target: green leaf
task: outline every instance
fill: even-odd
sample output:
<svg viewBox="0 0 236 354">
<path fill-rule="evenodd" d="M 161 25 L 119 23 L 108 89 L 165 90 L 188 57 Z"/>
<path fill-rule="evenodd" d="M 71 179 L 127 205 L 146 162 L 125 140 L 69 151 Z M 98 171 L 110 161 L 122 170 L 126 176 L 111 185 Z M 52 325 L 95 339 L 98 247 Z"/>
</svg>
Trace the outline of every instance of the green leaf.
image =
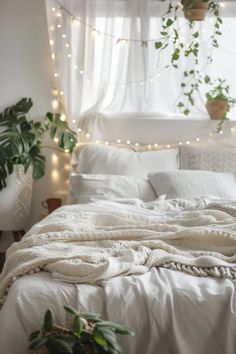
<svg viewBox="0 0 236 354">
<path fill-rule="evenodd" d="M 29 346 L 29 349 L 32 349 L 37 350 L 44 346 L 45 345 L 47 341 L 47 337 L 41 337 L 37 338 L 34 338 L 36 339 L 32 340 Z"/>
<path fill-rule="evenodd" d="M 35 339 L 39 336 L 40 332 L 39 330 L 32 332 L 29 338 L 29 341 L 31 341 Z"/>
<path fill-rule="evenodd" d="M 98 331 L 100 330 L 96 328 L 93 333 L 93 337 L 96 342 L 97 343 L 102 346 L 108 345 L 107 344 L 107 342 L 100 331 Z"/>
<path fill-rule="evenodd" d="M 80 313 L 79 316 L 82 318 L 87 319 L 85 320 L 90 320 L 94 321 L 95 320 L 99 320 L 101 319 L 101 315 L 96 313 L 93 313 L 88 312 L 84 313 Z"/>
<path fill-rule="evenodd" d="M 173 20 L 169 18 L 167 21 L 166 26 L 168 27 L 172 25 L 174 21 Z"/>
<path fill-rule="evenodd" d="M 158 49 L 162 47 L 162 42 L 158 41 L 160 42 L 155 42 L 155 48 Z"/>
<path fill-rule="evenodd" d="M 49 348 L 51 353 L 60 354 L 73 354 L 73 350 L 70 345 L 69 343 L 68 343 L 64 340 L 54 337 L 49 337 L 48 340 L 46 347 Z"/>
<path fill-rule="evenodd" d="M 210 78 L 207 74 L 204 78 L 205 83 L 208 84 L 210 82 Z"/>
<path fill-rule="evenodd" d="M 53 315 L 51 309 L 48 309 L 45 314 L 44 317 L 44 324 L 42 330 L 43 328 L 43 331 L 47 333 L 52 331 L 53 327 Z"/>
<path fill-rule="evenodd" d="M 80 336 L 80 334 L 83 329 L 84 325 L 79 316 L 80 315 L 75 315 L 73 323 L 73 331 L 75 335 Z"/>
<path fill-rule="evenodd" d="M 183 113 L 185 113 L 183 114 L 187 116 L 190 112 L 190 110 L 189 109 L 185 109 Z"/>
<path fill-rule="evenodd" d="M 134 332 L 130 331 L 127 326 L 122 325 L 109 321 L 103 321 L 96 324 L 97 328 L 99 328 L 99 329 L 103 327 L 109 328 L 111 330 L 115 331 L 117 333 L 121 334 L 134 335 Z"/>
<path fill-rule="evenodd" d="M 77 315 L 76 316 L 80 314 L 73 308 L 69 306 L 63 305 L 65 306 L 63 306 L 65 310 L 69 313 L 73 315 Z"/>
</svg>

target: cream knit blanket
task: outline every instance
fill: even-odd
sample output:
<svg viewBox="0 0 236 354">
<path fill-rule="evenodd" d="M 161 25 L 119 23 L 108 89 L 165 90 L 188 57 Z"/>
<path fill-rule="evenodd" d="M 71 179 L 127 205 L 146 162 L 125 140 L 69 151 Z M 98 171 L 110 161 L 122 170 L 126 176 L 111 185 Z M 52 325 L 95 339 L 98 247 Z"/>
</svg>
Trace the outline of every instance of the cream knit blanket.
<svg viewBox="0 0 236 354">
<path fill-rule="evenodd" d="M 51 272 L 54 278 L 74 283 L 93 283 L 105 280 L 115 276 L 144 273 L 152 267 L 164 267 L 186 272 L 198 276 L 226 277 L 236 280 L 236 203 L 227 201 L 211 203 L 202 200 L 197 203 L 193 203 L 181 200 L 163 201 L 148 203 L 138 203 L 138 206 L 112 202 L 99 202 L 83 205 L 67 206 L 59 209 L 32 228 L 21 241 L 12 245 L 7 252 L 7 259 L 2 273 L 0 277 L 0 300 L 2 305 L 13 282 L 21 276 L 42 270 Z"/>
</svg>

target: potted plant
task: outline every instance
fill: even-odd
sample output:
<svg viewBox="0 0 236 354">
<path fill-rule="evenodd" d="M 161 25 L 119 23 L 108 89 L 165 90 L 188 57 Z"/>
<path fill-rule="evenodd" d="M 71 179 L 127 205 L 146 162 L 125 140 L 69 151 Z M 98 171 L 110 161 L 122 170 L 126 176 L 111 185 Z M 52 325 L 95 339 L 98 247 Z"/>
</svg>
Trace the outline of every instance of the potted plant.
<svg viewBox="0 0 236 354">
<path fill-rule="evenodd" d="M 14 105 L 6 108 L 0 115 L 0 216 L 0 231 L 9 231 L 20 230 L 24 228 L 30 210 L 30 206 L 32 186 L 32 177 L 36 180 L 44 176 L 46 159 L 42 152 L 43 146 L 43 139 L 46 133 L 49 133 L 51 138 L 58 140 L 58 146 L 66 151 L 71 152 L 76 144 L 77 140 L 76 135 L 68 126 L 67 122 L 63 121 L 60 113 L 53 114 L 48 112 L 43 121 L 36 122 L 30 119 L 29 112 L 33 104 L 31 98 L 23 98 Z"/>
<path fill-rule="evenodd" d="M 229 91 L 229 86 L 226 82 L 226 80 L 221 79 L 217 79 L 217 80 L 209 84 L 213 86 L 211 90 L 206 94 L 207 100 L 206 107 L 209 115 L 211 119 L 220 120 L 226 120 L 227 118 L 227 114 L 233 106 L 235 104 L 236 100 L 230 96 Z"/>
<path fill-rule="evenodd" d="M 208 11 L 209 5 L 209 0 L 182 0 L 181 3 L 183 7 L 183 11 L 185 18 L 191 21 L 203 21 Z"/>
<path fill-rule="evenodd" d="M 47 310 L 44 316 L 44 322 L 42 328 L 32 333 L 29 338 L 29 349 L 36 351 L 40 350 L 40 353 L 61 354 L 115 354 L 121 354 L 122 350 L 116 339 L 116 334 L 127 335 L 135 335 L 127 327 L 110 321 L 103 321 L 100 315 L 95 313 L 78 313 L 73 307 L 64 306 L 64 308 L 69 314 L 73 316 L 72 329 L 64 328 L 54 324 L 53 315 L 51 309 Z"/>
</svg>

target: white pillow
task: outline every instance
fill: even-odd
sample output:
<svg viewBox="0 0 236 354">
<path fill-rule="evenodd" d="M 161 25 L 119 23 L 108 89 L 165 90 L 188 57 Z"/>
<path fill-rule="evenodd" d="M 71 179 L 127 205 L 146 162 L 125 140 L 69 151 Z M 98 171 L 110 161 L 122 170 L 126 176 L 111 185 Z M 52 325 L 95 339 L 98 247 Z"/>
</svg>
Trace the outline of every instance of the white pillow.
<svg viewBox="0 0 236 354">
<path fill-rule="evenodd" d="M 117 175 L 95 175 L 77 174 L 72 172 L 70 180 L 70 190 L 68 204 L 83 203 L 87 203 L 98 199 L 101 200 L 109 200 L 117 198 L 136 198 L 140 199 L 144 201 L 151 201 L 157 198 L 155 193 L 150 183 L 147 179 L 136 178 L 132 177 Z"/>
<path fill-rule="evenodd" d="M 166 194 L 166 199 L 171 199 L 180 198 L 190 200 L 194 200 L 195 197 L 211 195 L 223 198 L 236 198 L 236 183 L 232 173 L 220 173 L 207 171 L 189 170 L 181 170 L 177 171 L 172 171 L 152 173 L 148 175 L 148 177 L 157 195 L 161 195 Z"/>
<path fill-rule="evenodd" d="M 88 144 L 75 151 L 72 160 L 72 167 L 74 172 L 86 174 L 103 174 L 122 175 L 147 178 L 148 172 L 167 170 L 174 170 L 179 168 L 178 149 L 173 149 L 154 151 L 137 152 L 130 149 L 111 147 L 95 144 Z"/>
</svg>

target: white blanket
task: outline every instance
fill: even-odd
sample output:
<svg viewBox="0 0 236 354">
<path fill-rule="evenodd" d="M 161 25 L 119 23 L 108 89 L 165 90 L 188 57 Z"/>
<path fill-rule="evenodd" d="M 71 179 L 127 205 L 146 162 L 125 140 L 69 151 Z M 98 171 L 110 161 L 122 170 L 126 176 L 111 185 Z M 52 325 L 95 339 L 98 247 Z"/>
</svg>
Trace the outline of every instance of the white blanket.
<svg viewBox="0 0 236 354">
<path fill-rule="evenodd" d="M 136 201 L 135 205 L 107 202 L 61 208 L 33 227 L 22 242 L 13 245 L 7 255 L 8 259 L 3 274 L 14 283 L 10 288 L 2 287 L 9 292 L 0 314 L 0 354 L 27 354 L 28 337 L 31 332 L 38 329 L 47 308 L 51 306 L 55 313 L 57 324 L 68 325 L 62 305 L 68 304 L 80 310 L 99 312 L 105 318 L 128 325 L 137 335 L 133 338 L 129 337 L 121 339 L 122 348 L 126 354 L 217 354 L 235 354 L 236 298 L 234 275 L 234 267 L 236 216 L 234 202 L 210 202 L 201 198 L 196 204 L 183 201 L 162 201 L 146 204 Z M 164 260 L 168 257 L 168 266 L 181 270 L 181 272 L 162 268 L 151 267 L 158 261 L 157 256 Z M 176 267 L 186 262 L 197 262 L 201 263 L 207 261 L 211 268 L 204 268 L 196 266 Z M 82 237 L 101 237 L 101 241 L 80 241 Z M 51 272 L 27 275 L 22 278 L 21 275 L 39 271 L 39 267 Z M 82 276 L 95 285 L 80 284 Z M 196 277 L 185 273 L 187 272 L 205 276 Z M 175 261 L 177 256 L 181 257 L 181 263 Z M 82 266 L 83 274 L 77 272 Z M 176 249 L 179 253 L 168 253 Z M 120 276 L 112 276 L 117 274 L 119 269 Z M 214 277 L 206 277 L 209 273 Z"/>
<path fill-rule="evenodd" d="M 16 279 L 23 275 L 42 270 L 50 271 L 55 278 L 74 283 L 94 283 L 111 278 L 115 276 L 146 273 L 151 267 L 160 266 L 190 273 L 192 275 L 236 278 L 236 207 L 234 202 L 207 203 L 202 200 L 198 203 L 193 203 L 181 200 L 171 201 L 158 201 L 147 205 L 143 208 L 130 205 L 111 202 L 98 202 L 85 205 L 67 206 L 56 211 L 42 222 L 33 227 L 29 233 L 18 243 L 14 243 L 7 252 L 7 261 L 0 277 L 0 297 L 3 302 L 10 287 Z"/>
</svg>

